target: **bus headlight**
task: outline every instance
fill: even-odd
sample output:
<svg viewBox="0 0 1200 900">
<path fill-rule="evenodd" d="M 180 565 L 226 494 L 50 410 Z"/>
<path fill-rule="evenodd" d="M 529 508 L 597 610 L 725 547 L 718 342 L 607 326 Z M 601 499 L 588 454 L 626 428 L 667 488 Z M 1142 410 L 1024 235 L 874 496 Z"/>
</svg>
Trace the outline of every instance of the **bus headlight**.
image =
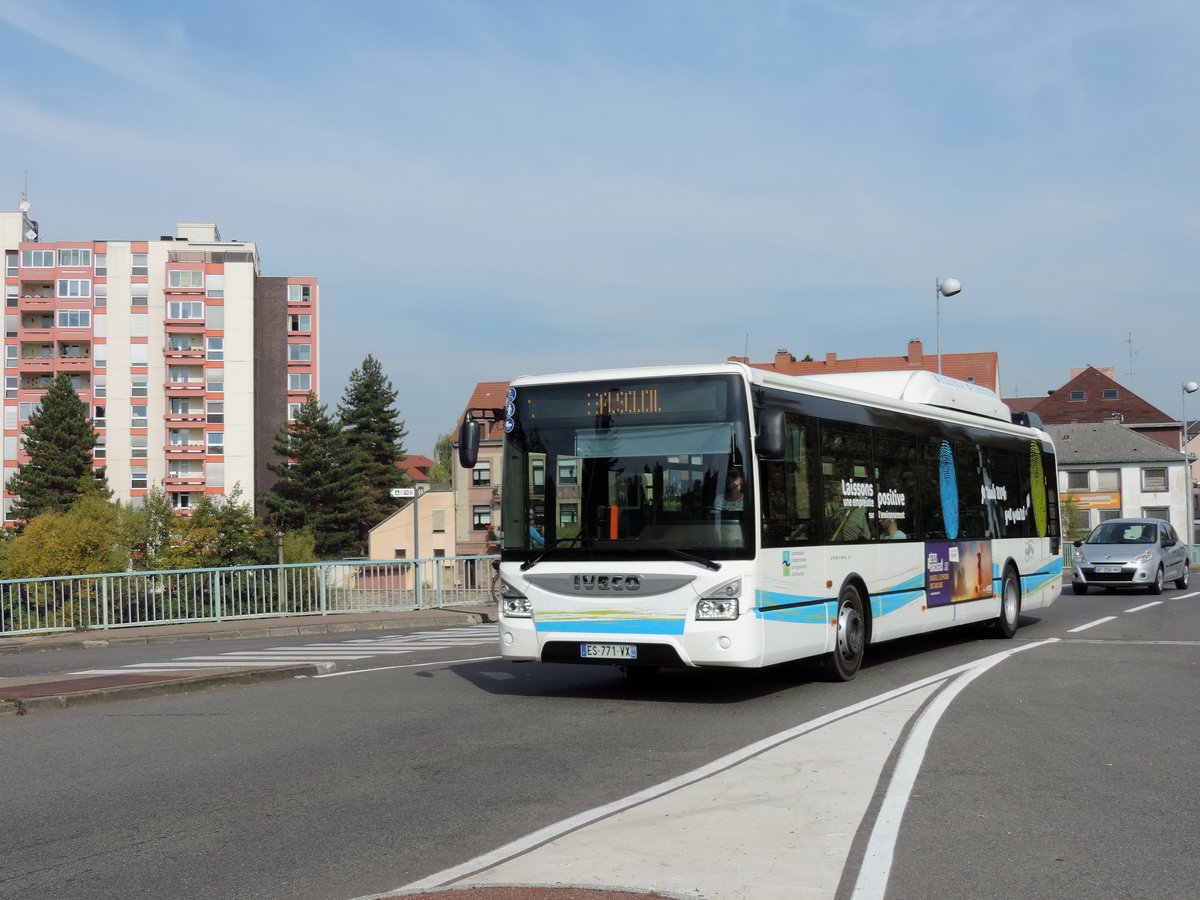
<svg viewBox="0 0 1200 900">
<path fill-rule="evenodd" d="M 741 589 L 741 579 L 739 578 L 720 585 L 699 600 L 696 610 L 696 617 L 698 621 L 729 620 L 737 620 L 739 613 L 739 600 Z"/>
<path fill-rule="evenodd" d="M 502 616 L 512 618 L 529 618 L 532 614 L 531 603 L 524 595 L 501 577 L 499 606 Z"/>
</svg>

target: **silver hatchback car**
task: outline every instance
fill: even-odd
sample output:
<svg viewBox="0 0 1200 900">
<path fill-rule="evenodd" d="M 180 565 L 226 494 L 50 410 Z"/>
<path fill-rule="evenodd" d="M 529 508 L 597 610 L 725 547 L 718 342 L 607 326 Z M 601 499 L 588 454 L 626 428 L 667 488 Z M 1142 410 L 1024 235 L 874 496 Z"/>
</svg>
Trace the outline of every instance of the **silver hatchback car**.
<svg viewBox="0 0 1200 900">
<path fill-rule="evenodd" d="M 1182 589 L 1188 586 L 1190 576 L 1187 547 L 1169 523 L 1161 519 L 1129 518 L 1108 520 L 1095 527 L 1084 541 L 1073 541 L 1076 548 L 1072 571 L 1072 587 L 1075 594 L 1086 594 L 1090 587 L 1114 588 L 1144 586 L 1153 594 L 1160 594 L 1166 581 L 1173 581 L 1176 587 Z"/>
</svg>

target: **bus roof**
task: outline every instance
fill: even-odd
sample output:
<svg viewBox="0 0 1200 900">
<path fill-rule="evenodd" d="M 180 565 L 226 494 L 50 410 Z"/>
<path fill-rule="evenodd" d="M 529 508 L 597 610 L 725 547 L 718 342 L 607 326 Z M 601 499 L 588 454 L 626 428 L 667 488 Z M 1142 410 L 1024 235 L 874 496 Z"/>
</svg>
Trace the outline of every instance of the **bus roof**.
<svg viewBox="0 0 1200 900">
<path fill-rule="evenodd" d="M 867 402 L 874 398 L 950 410 L 990 419 L 1012 425 L 1010 410 L 994 392 L 980 386 L 923 370 L 912 370 L 814 375 L 789 375 L 751 367 L 743 363 L 730 361 L 716 364 L 679 365 L 584 371 L 537 376 L 523 376 L 513 381 L 514 386 L 625 379 L 713 374 L 738 374 L 755 384 L 795 390 L 812 390 L 817 394 Z"/>
</svg>

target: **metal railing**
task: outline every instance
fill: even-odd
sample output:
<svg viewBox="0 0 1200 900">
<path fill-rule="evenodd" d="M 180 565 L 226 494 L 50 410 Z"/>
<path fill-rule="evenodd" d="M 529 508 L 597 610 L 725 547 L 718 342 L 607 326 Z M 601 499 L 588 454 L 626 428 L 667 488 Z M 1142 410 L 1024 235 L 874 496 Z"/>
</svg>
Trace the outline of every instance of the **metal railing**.
<svg viewBox="0 0 1200 900">
<path fill-rule="evenodd" d="M 299 564 L 119 573 L 0 581 L 0 635 L 10 635 L 238 619 L 438 608 L 465 602 L 484 602 L 491 599 L 492 555 L 389 561 L 362 560 Z"/>
</svg>

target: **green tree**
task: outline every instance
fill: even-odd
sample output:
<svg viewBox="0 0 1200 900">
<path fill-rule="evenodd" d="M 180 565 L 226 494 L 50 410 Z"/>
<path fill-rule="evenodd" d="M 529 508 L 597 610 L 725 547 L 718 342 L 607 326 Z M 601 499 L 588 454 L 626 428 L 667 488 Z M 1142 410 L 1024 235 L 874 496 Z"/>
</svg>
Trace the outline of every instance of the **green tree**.
<svg viewBox="0 0 1200 900">
<path fill-rule="evenodd" d="M 19 466 L 9 485 L 9 491 L 20 496 L 13 509 L 13 518 L 27 522 L 49 510 L 65 514 L 81 494 L 99 482 L 101 493 L 109 494 L 102 470 L 96 471 L 92 464 L 92 455 L 97 439 L 85 405 L 71 385 L 70 376 L 65 372 L 59 374 L 44 395 L 39 408 L 31 417 L 24 430 L 25 450 L 31 459 Z"/>
<path fill-rule="evenodd" d="M 250 503 L 242 499 L 242 490 L 239 482 L 215 511 L 217 533 L 212 555 L 213 566 L 242 566 L 267 564 L 274 561 L 273 543 L 267 530 L 257 518 Z"/>
<path fill-rule="evenodd" d="M 264 495 L 264 501 L 270 512 L 270 522 L 284 532 L 308 529 L 314 534 L 316 555 L 327 559 L 359 554 L 358 521 L 361 501 L 357 480 L 351 464 L 352 456 L 342 432 L 328 416 L 325 408 L 311 393 L 294 420 L 277 435 L 273 448 L 282 461 L 268 465 L 278 479 L 273 488 Z"/>
<path fill-rule="evenodd" d="M 168 497 L 160 486 L 152 485 L 148 490 L 141 508 L 134 510 L 130 509 L 127 518 L 129 533 L 128 541 L 132 552 L 133 569 L 145 571 L 166 568 L 162 555 L 172 540 L 172 526 L 174 518 Z"/>
<path fill-rule="evenodd" d="M 66 514 L 49 510 L 27 522 L 23 532 L 8 543 L 4 564 L 4 578 L 26 578 L 93 574 L 125 571 L 131 552 L 127 539 L 128 529 L 122 520 L 126 512 L 121 506 L 106 499 L 97 491 L 81 498 Z"/>
<path fill-rule="evenodd" d="M 371 355 L 367 355 L 360 368 L 352 372 L 338 410 L 338 417 L 353 457 L 353 470 L 362 500 L 359 507 L 358 526 L 359 553 L 365 552 L 368 530 L 399 508 L 401 501 L 390 496 L 392 488 L 409 486 L 407 475 L 395 465 L 405 454 L 404 442 L 407 432 L 395 406 L 397 392 L 383 372 L 381 364 Z"/>
<path fill-rule="evenodd" d="M 453 465 L 453 433 L 446 433 L 438 437 L 435 447 L 435 464 L 430 468 L 429 479 L 431 487 L 451 484 L 452 479 Z"/>
</svg>

